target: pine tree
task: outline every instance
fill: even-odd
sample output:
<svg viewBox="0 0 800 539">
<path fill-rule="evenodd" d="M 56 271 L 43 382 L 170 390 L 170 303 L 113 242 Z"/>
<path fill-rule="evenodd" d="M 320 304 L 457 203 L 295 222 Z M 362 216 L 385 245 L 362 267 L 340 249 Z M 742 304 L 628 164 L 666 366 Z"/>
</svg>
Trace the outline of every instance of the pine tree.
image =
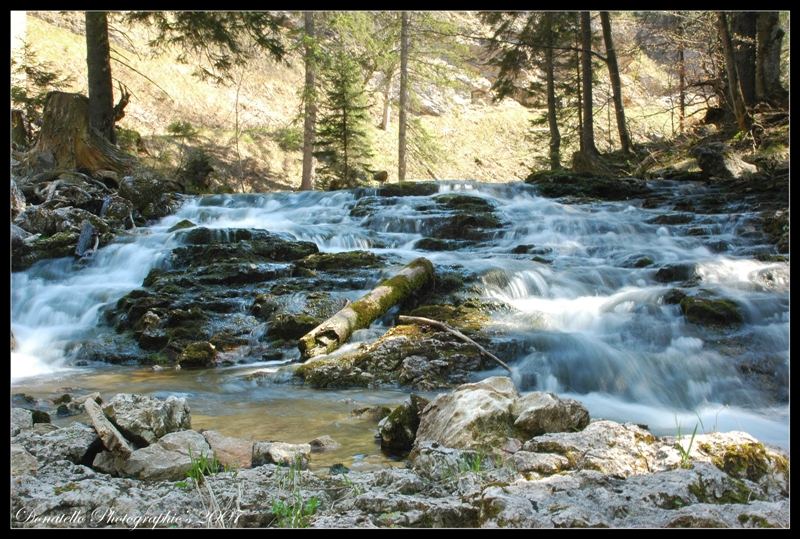
<svg viewBox="0 0 800 539">
<path fill-rule="evenodd" d="M 341 47 L 329 57 L 320 75 L 324 94 L 321 115 L 317 123 L 316 142 L 317 149 L 314 153 L 320 164 L 316 170 L 318 177 L 318 185 L 327 189 L 350 188 L 367 181 L 368 160 L 372 157 L 367 129 L 370 122 L 366 95 L 362 73 L 359 64 Z"/>
</svg>

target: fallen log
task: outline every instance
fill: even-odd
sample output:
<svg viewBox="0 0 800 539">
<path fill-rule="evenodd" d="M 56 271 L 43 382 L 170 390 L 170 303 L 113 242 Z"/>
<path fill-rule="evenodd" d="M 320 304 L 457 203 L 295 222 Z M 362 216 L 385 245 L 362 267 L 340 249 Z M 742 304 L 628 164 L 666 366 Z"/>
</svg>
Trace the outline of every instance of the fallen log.
<svg viewBox="0 0 800 539">
<path fill-rule="evenodd" d="M 489 352 L 479 344 L 459 331 L 444 323 L 431 319 L 420 317 L 400 315 L 397 319 L 402 323 L 406 323 L 425 324 L 443 330 L 472 345 L 478 349 L 482 354 L 496 362 L 505 369 L 511 373 L 511 369 L 507 364 Z"/>
<path fill-rule="evenodd" d="M 303 360 L 332 352 L 345 343 L 356 330 L 365 328 L 395 305 L 401 302 L 433 279 L 434 271 L 432 263 L 425 258 L 418 258 L 407 265 L 394 276 L 381 282 L 370 292 L 359 299 L 347 305 L 327 320 L 309 332 L 300 339 L 298 345 Z"/>
</svg>

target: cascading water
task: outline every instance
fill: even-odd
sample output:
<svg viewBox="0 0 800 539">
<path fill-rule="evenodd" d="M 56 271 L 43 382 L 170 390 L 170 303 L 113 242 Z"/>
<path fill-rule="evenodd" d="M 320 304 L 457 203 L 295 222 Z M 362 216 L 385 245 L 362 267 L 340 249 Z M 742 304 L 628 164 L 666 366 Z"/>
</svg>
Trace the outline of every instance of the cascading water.
<svg viewBox="0 0 800 539">
<path fill-rule="evenodd" d="M 398 197 L 369 208 L 370 191 L 283 193 L 252 195 L 215 195 L 190 199 L 177 213 L 103 248 L 82 268 L 69 259 L 44 261 L 12 277 L 12 329 L 19 345 L 11 360 L 12 383 L 17 387 L 33 387 L 59 369 L 70 368 L 58 381 L 70 385 L 96 366 L 77 368 L 72 363 L 77 344 L 112 332 L 100 323 L 99 311 L 142 283 L 145 276 L 179 243 L 170 227 L 184 218 L 211 229 L 243 228 L 262 229 L 316 243 L 321 251 L 367 250 L 395 255 L 402 261 L 425 255 L 437 266 L 451 266 L 484 276 L 482 295 L 507 307 L 493 313 L 490 322 L 496 344 L 523 390 L 547 390 L 584 401 L 593 416 L 648 424 L 656 434 L 673 434 L 679 424 L 684 430 L 701 421 L 705 430 L 744 430 L 769 443 L 788 447 L 789 262 L 760 262 L 753 256 L 768 249 L 750 223 L 757 216 L 732 205 L 718 213 L 694 213 L 669 221 L 677 213 L 664 208 L 644 209 L 639 202 L 599 202 L 568 204 L 537 196 L 535 188 L 520 184 L 481 184 L 470 182 L 439 182 L 438 195 Z M 447 212 L 433 204 L 435 196 L 454 193 L 476 196 L 490 203 L 503 226 L 487 231 L 487 239 L 449 251 L 421 251 L 413 248 Z M 723 331 L 687 322 L 677 304 L 664 303 L 664 294 L 679 284 L 656 279 L 658 269 L 667 265 L 691 266 L 697 290 L 737 302 L 744 319 L 740 327 Z M 711 187 L 692 183 L 652 182 L 651 188 L 685 201 L 710 194 Z M 186 376 L 169 378 L 178 392 Z M 743 365 L 761 374 L 759 378 L 744 376 Z M 236 400 L 251 388 L 237 384 Z M 255 327 L 252 340 L 258 340 L 264 329 Z M 309 391 L 297 391 L 297 399 L 308 398 Z"/>
</svg>

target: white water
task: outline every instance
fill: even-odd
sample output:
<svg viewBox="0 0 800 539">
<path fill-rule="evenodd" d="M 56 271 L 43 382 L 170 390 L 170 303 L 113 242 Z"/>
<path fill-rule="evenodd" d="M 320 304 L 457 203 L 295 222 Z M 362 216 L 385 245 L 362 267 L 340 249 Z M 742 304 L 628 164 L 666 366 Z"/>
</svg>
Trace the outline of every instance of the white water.
<svg viewBox="0 0 800 539">
<path fill-rule="evenodd" d="M 770 443 L 788 447 L 789 263 L 761 263 L 752 257 L 759 241 L 746 234 L 755 215 L 739 213 L 696 214 L 693 222 L 685 225 L 654 225 L 645 221 L 669 212 L 666 208 L 642 209 L 637 201 L 571 205 L 536 196 L 533 188 L 518 184 L 492 185 L 463 182 L 441 182 L 440 193 L 465 193 L 491 201 L 505 226 L 484 244 L 456 251 L 426 252 L 412 248 L 443 215 L 434 208 L 432 197 L 404 197 L 392 199 L 364 218 L 348 214 L 364 193 L 281 193 L 258 195 L 218 195 L 190 200 L 174 215 L 100 250 L 88 266 L 78 269 L 70 259 L 47 261 L 12 276 L 12 328 L 19 344 L 11 359 L 12 382 L 71 368 L 70 343 L 91 339 L 98 331 L 100 309 L 138 287 L 151 268 L 161 263 L 178 241 L 167 229 L 183 218 L 209 228 L 260 228 L 316 243 L 323 252 L 362 249 L 396 255 L 402 262 L 422 254 L 439 266 L 457 266 L 479 274 L 498 269 L 506 279 L 484 279 L 483 295 L 509 307 L 491 315 L 500 342 L 511 343 L 504 359 L 513 364 L 515 376 L 525 390 L 549 390 L 584 400 L 594 416 L 649 424 L 657 432 L 674 434 L 677 423 L 687 432 L 700 417 L 706 430 L 745 430 Z M 665 305 L 660 298 L 674 285 L 656 282 L 654 274 L 661 265 L 677 263 L 695 263 L 700 288 L 739 303 L 746 322 L 737 330 L 721 332 L 686 323 L 677 305 Z M 748 380 L 735 366 L 743 360 L 770 366 L 772 385 L 763 387 Z M 664 184 L 659 186 L 685 199 L 702 194 L 708 188 L 695 184 Z M 534 254 L 514 255 L 510 250 L 521 244 L 534 244 L 552 264 L 533 261 Z M 708 247 L 721 239 L 732 245 L 721 255 Z M 632 263 L 643 256 L 655 261 L 651 266 L 636 269 Z M 709 232 L 704 237 L 687 234 L 692 227 L 702 227 Z"/>
</svg>

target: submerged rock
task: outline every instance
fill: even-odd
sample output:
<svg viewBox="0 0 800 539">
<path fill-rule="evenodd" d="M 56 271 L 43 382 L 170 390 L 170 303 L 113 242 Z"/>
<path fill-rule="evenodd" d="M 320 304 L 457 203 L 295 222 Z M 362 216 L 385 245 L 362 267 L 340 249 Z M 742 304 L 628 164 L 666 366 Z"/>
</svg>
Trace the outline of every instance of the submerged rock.
<svg viewBox="0 0 800 539">
<path fill-rule="evenodd" d="M 332 451 L 341 447 L 341 444 L 336 441 L 328 435 L 324 435 L 310 441 L 309 444 L 312 452 L 323 452 Z"/>
<path fill-rule="evenodd" d="M 743 322 L 743 317 L 736 303 L 730 300 L 724 299 L 715 299 L 692 296 L 687 296 L 680 300 L 681 311 L 689 322 L 701 325 L 722 327 L 729 326 L 738 325 Z"/>
</svg>

